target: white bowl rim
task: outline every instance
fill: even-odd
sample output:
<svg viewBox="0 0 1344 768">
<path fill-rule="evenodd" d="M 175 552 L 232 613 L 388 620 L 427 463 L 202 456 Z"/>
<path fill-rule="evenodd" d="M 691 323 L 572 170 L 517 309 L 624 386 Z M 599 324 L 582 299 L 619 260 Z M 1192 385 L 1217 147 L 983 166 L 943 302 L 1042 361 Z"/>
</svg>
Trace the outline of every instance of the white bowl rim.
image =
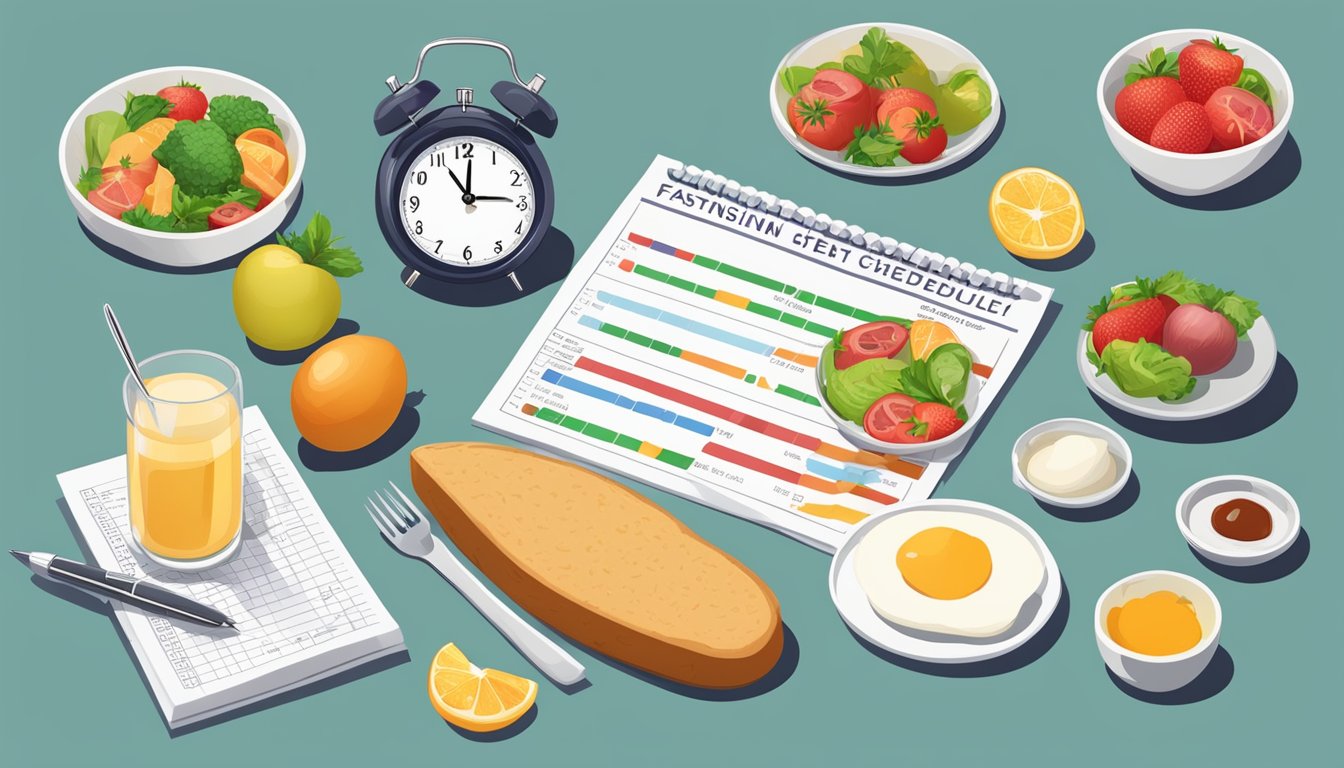
<svg viewBox="0 0 1344 768">
<path fill-rule="evenodd" d="M 1211 589 L 1201 581 L 1184 573 L 1159 569 L 1136 573 L 1119 580 L 1102 592 L 1096 603 L 1094 611 L 1094 631 L 1099 641 L 1109 650 L 1121 656 L 1149 663 L 1174 663 L 1193 658 L 1205 651 L 1221 636 L 1222 611 L 1220 602 Z M 1111 594 L 1124 587 L 1159 576 L 1169 577 L 1186 582 L 1206 595 L 1213 605 L 1214 619 L 1212 629 L 1204 632 L 1199 642 L 1191 648 L 1178 654 L 1158 656 L 1138 653 L 1121 646 L 1111 638 L 1102 618 L 1102 606 Z"/>
<path fill-rule="evenodd" d="M 306 141 L 297 117 L 285 102 L 272 91 L 254 80 L 226 70 L 195 66 L 167 66 L 143 70 L 126 75 L 96 90 L 77 107 L 65 124 L 57 147 L 59 171 L 68 195 L 80 205 L 85 206 L 93 215 L 104 217 L 116 227 L 139 236 L 172 241 L 205 240 L 224 230 L 185 233 L 177 232 L 163 232 L 132 226 L 109 216 L 92 205 L 85 196 L 79 194 L 65 168 L 65 146 L 77 122 L 95 99 L 124 86 L 129 81 L 150 75 L 202 73 L 240 80 L 261 91 L 294 118 L 290 123 L 295 135 L 300 153 L 289 152 L 293 163 L 287 183 L 277 197 L 290 195 L 300 182 L 306 159 Z"/>
<path fill-rule="evenodd" d="M 1200 553 L 1214 556 L 1228 561 L 1258 559 L 1268 555 L 1276 557 L 1289 549 L 1300 535 L 1301 524 L 1300 509 L 1294 497 L 1278 484 L 1255 476 L 1235 474 L 1228 474 L 1205 478 L 1193 484 L 1182 493 L 1175 506 L 1175 517 L 1178 528 L 1185 540 Z M 1290 532 L 1283 539 L 1261 549 L 1228 550 L 1220 548 L 1195 536 L 1189 526 L 1185 512 L 1193 496 L 1209 485 L 1225 481 L 1241 481 L 1253 486 L 1263 486 L 1281 495 L 1287 500 L 1287 505 L 1283 512 L 1290 522 Z"/>
<path fill-rule="evenodd" d="M 1099 77 L 1096 90 L 1098 107 L 1104 122 L 1119 135 L 1121 140 L 1137 148 L 1149 151 L 1160 157 L 1173 158 L 1196 162 L 1228 158 L 1250 154 L 1258 151 L 1286 130 L 1291 116 L 1295 100 L 1290 76 L 1279 60 L 1265 48 L 1242 36 L 1207 29 L 1192 28 L 1164 30 L 1147 35 L 1121 47 L 1103 68 Z M 1287 97 L 1281 117 L 1276 115 L 1275 125 L 1263 138 L 1240 147 L 1211 153 L 1190 154 L 1174 152 L 1157 148 L 1134 137 L 1119 124 L 1105 100 L 1104 91 L 1109 76 L 1127 50 L 1150 42 L 1159 37 L 1176 34 L 1209 37 L 1213 36 L 1235 38 L 1239 46 L 1250 46 L 1269 60 L 1282 75 L 1282 90 Z"/>
<path fill-rule="evenodd" d="M 1061 417 L 1041 422 L 1025 430 L 1015 441 L 1011 450 L 1011 458 L 1014 479 L 1021 479 L 1022 487 L 1035 498 L 1057 506 L 1080 508 L 1095 506 L 1114 498 L 1126 485 L 1133 470 L 1133 453 L 1127 441 L 1116 431 L 1100 423 L 1077 417 Z M 1098 430 L 1107 436 L 1110 448 L 1120 447 L 1120 458 L 1124 465 L 1118 475 L 1116 482 L 1099 492 L 1084 497 L 1061 497 L 1043 491 L 1030 482 L 1020 467 L 1019 456 L 1025 447 L 1024 442 L 1028 434 L 1048 426 L 1066 427 L 1084 425 Z"/>
<path fill-rule="evenodd" d="M 774 69 L 768 87 L 768 99 L 772 117 L 777 129 L 791 146 L 806 158 L 835 171 L 874 178 L 909 178 L 937 172 L 964 160 L 984 145 L 1002 118 L 1000 91 L 987 66 L 970 48 L 952 38 L 929 28 L 895 22 L 870 22 L 850 24 L 822 31 L 808 37 L 789 50 Z M 952 156 L 946 153 L 929 163 L 876 168 L 858 165 L 817 153 L 828 151 L 809 145 L 790 131 L 786 132 L 787 120 L 775 97 L 774 89 L 780 73 L 788 61 L 803 48 L 822 36 L 858 29 L 868 29 L 876 26 L 881 27 L 889 32 L 911 30 L 930 36 L 950 49 L 964 51 L 977 68 L 977 74 L 989 85 L 991 96 L 991 113 L 971 131 L 988 122 L 991 130 L 972 144 L 963 144 Z"/>
<path fill-rule="evenodd" d="M 968 412 L 966 421 L 957 431 L 940 439 L 921 443 L 889 443 L 867 435 L 874 445 L 893 445 L 893 452 L 880 451 L 889 455 L 907 456 L 928 453 L 958 442 L 968 437 L 974 429 L 984 408 L 978 401 L 980 391 L 983 387 L 978 380 L 974 383 L 977 388 L 977 406 L 974 412 Z M 863 432 L 862 427 L 840 417 L 828 401 L 822 381 L 823 367 L 819 361 L 816 370 L 816 376 L 822 409 L 835 424 L 837 429 L 845 439 L 853 443 L 846 430 L 856 428 Z M 821 355 L 825 355 L 827 350 L 831 347 L 833 340 L 828 340 L 822 349 Z M 969 380 L 977 377 L 973 371 L 968 379 L 968 390 L 971 385 Z M 880 450 L 860 445 L 860 449 L 876 451 Z M 971 362 L 975 362 L 973 354 Z"/>
</svg>

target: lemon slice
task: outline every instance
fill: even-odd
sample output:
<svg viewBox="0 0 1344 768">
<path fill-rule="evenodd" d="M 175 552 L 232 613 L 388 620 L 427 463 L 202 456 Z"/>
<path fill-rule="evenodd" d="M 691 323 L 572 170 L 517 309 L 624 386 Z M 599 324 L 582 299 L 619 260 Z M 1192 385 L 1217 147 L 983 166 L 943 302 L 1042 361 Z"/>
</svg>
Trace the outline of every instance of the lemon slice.
<svg viewBox="0 0 1344 768">
<path fill-rule="evenodd" d="M 1056 259 L 1070 252 L 1081 240 L 1085 230 L 1083 210 L 1076 192 L 1062 177 L 1041 168 L 1027 167 L 1005 173 L 996 183 L 989 198 L 989 218 L 994 233 L 1006 250 L 1019 257 L 1029 259 Z"/>
<path fill-rule="evenodd" d="M 912 322 L 910 330 L 910 346 L 912 357 L 919 360 L 926 359 L 933 350 L 942 345 L 952 343 L 960 343 L 959 339 L 951 329 L 941 322 L 924 319 L 917 319 Z"/>
<path fill-rule="evenodd" d="M 431 702 L 442 718 L 461 728 L 477 732 L 486 732 L 501 729 L 515 722 L 534 705 L 538 689 L 536 682 L 498 670 L 477 668 L 452 642 L 440 649 L 432 660 L 428 677 L 428 691 Z"/>
</svg>

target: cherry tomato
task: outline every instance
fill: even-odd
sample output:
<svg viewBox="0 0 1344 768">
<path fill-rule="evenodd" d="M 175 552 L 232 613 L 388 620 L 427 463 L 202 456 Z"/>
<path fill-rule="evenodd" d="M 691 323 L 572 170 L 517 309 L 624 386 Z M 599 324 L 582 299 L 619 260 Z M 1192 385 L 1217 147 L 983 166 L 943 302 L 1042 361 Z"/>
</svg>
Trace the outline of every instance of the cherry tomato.
<svg viewBox="0 0 1344 768">
<path fill-rule="evenodd" d="M 886 122 L 893 130 L 893 135 L 897 138 L 902 138 L 901 134 L 895 130 L 899 125 L 903 130 L 913 123 L 918 111 L 925 111 L 932 115 L 937 116 L 936 105 L 932 98 L 922 92 L 912 88 L 901 87 L 880 92 L 880 97 L 876 103 L 876 122 L 880 124 Z M 898 118 L 893 118 L 896 112 L 907 109 L 911 112 Z"/>
<path fill-rule="evenodd" d="M 788 119 L 796 134 L 818 148 L 836 151 L 844 149 L 853 138 L 856 128 L 866 128 L 872 117 L 872 97 L 870 89 L 856 77 L 842 70 L 822 70 L 790 100 L 787 106 Z"/>
<path fill-rule="evenodd" d="M 904 443 L 924 442 L 927 438 L 908 434 L 915 424 L 911 421 L 915 407 L 919 404 L 913 397 L 900 393 L 890 393 L 877 399 L 865 413 L 863 426 L 865 431 L 875 439 L 887 442 Z"/>
<path fill-rule="evenodd" d="M 124 213 L 135 208 L 143 197 L 145 189 L 144 185 L 124 174 L 117 174 L 110 177 L 88 194 L 88 200 L 98 209 L 117 219 Z"/>
<path fill-rule="evenodd" d="M 255 211 L 237 202 L 230 202 L 216 208 L 208 217 L 208 229 L 219 229 L 236 223 L 252 215 Z"/>
<path fill-rule="evenodd" d="M 836 351 L 835 364 L 837 369 L 844 369 L 864 360 L 888 357 L 893 357 L 901 352 L 909 339 L 909 331 L 905 326 L 891 321 L 878 321 L 864 324 L 848 330 L 842 337 L 841 348 Z"/>
<path fill-rule="evenodd" d="M 1274 127 L 1273 111 L 1259 97 L 1247 90 L 1233 86 L 1224 86 L 1214 91 L 1204 106 L 1213 129 L 1213 142 L 1223 149 L 1234 149 L 1263 138 Z"/>
</svg>

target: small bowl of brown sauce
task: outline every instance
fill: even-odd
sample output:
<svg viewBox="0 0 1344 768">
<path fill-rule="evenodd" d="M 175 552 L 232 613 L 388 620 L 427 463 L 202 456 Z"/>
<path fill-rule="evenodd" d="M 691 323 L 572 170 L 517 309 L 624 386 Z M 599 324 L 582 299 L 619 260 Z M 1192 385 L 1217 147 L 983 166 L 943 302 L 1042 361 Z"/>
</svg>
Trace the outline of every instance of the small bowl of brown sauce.
<svg viewBox="0 0 1344 768">
<path fill-rule="evenodd" d="M 1205 479 L 1193 485 L 1182 494 L 1176 505 L 1176 522 L 1184 538 L 1197 553 L 1214 562 L 1234 566 L 1248 566 L 1262 564 L 1287 551 L 1297 539 L 1301 528 L 1299 508 L 1293 497 L 1277 484 L 1258 478 L 1242 475 L 1225 475 Z"/>
</svg>

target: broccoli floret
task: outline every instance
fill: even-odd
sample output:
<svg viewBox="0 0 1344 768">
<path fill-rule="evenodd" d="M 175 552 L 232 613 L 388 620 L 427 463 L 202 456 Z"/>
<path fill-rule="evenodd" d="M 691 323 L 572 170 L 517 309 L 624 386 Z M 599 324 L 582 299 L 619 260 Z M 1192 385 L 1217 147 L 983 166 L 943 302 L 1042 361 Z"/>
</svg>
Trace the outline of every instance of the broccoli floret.
<svg viewBox="0 0 1344 768">
<path fill-rule="evenodd" d="M 221 127 L 227 135 L 230 142 L 236 140 L 239 135 L 253 128 L 266 128 L 278 134 L 280 133 L 274 118 L 264 104 L 245 96 L 222 95 L 214 97 L 209 104 L 208 119 Z"/>
<path fill-rule="evenodd" d="M 179 121 L 152 155 L 174 175 L 177 184 L 183 192 L 193 196 L 221 194 L 238 184 L 243 171 L 242 160 L 232 141 L 221 127 L 208 121 Z"/>
</svg>

